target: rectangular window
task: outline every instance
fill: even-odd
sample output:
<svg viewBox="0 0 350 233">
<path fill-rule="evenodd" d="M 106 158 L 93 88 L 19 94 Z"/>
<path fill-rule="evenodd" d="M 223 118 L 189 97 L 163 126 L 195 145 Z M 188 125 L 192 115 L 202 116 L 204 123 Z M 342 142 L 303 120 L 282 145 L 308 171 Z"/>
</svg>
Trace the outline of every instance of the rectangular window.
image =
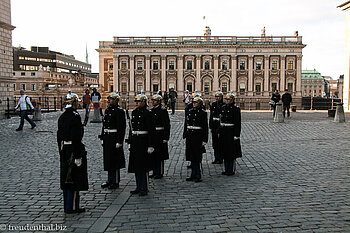
<svg viewBox="0 0 350 233">
<path fill-rule="evenodd" d="M 170 60 L 172 61 L 169 61 L 169 70 L 174 70 L 175 68 L 175 64 L 174 60 Z"/>
<path fill-rule="evenodd" d="M 288 69 L 290 70 L 294 69 L 294 61 L 293 60 L 289 60 L 288 63 Z"/>
<path fill-rule="evenodd" d="M 277 90 L 277 83 L 272 83 L 272 92 L 276 92 L 274 91 Z"/>
<path fill-rule="evenodd" d="M 227 88 L 228 90 L 227 86 L 227 82 L 223 82 L 221 88 L 221 89 L 223 93 L 227 93 Z"/>
<path fill-rule="evenodd" d="M 227 64 L 227 60 L 224 60 L 222 63 L 222 70 L 227 70 L 227 66 L 228 68 Z"/>
<path fill-rule="evenodd" d="M 261 70 L 262 66 L 262 62 L 258 61 L 257 63 L 256 61 L 256 70 Z"/>
<path fill-rule="evenodd" d="M 293 83 L 288 83 L 288 90 L 289 92 L 293 92 Z"/>
<path fill-rule="evenodd" d="M 112 71 L 113 69 L 113 63 L 110 63 L 109 66 L 109 70 Z"/>
<path fill-rule="evenodd" d="M 243 60 L 244 61 L 240 61 L 240 70 L 245 70 L 245 61 Z"/>
<path fill-rule="evenodd" d="M 142 70 L 143 68 L 143 62 L 141 61 L 137 61 L 137 70 Z"/>
<path fill-rule="evenodd" d="M 239 88 L 240 95 L 244 95 L 245 93 L 245 83 L 240 83 Z"/>
<path fill-rule="evenodd" d="M 158 70 L 158 61 L 153 61 L 153 70 Z"/>
<path fill-rule="evenodd" d="M 192 61 L 190 60 L 188 61 L 187 62 L 187 70 L 192 70 L 193 69 L 192 66 Z"/>
<path fill-rule="evenodd" d="M 255 86 L 256 95 L 260 95 L 261 93 L 261 83 L 257 83 Z"/>
<path fill-rule="evenodd" d="M 186 89 L 187 90 L 190 92 L 192 92 L 192 82 L 187 82 Z"/>
<path fill-rule="evenodd" d="M 127 83 L 126 82 L 122 82 L 121 85 L 121 89 L 122 93 L 125 93 L 123 94 L 127 93 Z"/>
<path fill-rule="evenodd" d="M 113 85 L 110 85 L 110 92 L 113 92 Z"/>
<path fill-rule="evenodd" d="M 141 92 L 143 89 L 143 84 L 141 83 L 137 83 L 137 92 Z"/>
<path fill-rule="evenodd" d="M 126 61 L 122 61 L 121 64 L 121 68 L 122 70 L 126 70 L 127 68 L 127 62 Z"/>
<path fill-rule="evenodd" d="M 210 89 L 210 87 L 209 82 L 205 82 L 204 85 L 204 91 L 205 93 L 209 93 Z"/>
<path fill-rule="evenodd" d="M 31 86 L 31 90 L 34 91 L 35 91 L 35 84 L 32 84 Z"/>
<path fill-rule="evenodd" d="M 25 72 L 21 72 L 21 76 L 25 76 Z"/>
<path fill-rule="evenodd" d="M 272 62 L 272 70 L 277 70 L 277 61 L 275 60 L 273 61 Z"/>
<path fill-rule="evenodd" d="M 210 68 L 210 62 L 209 61 L 205 61 L 205 70 L 209 70 Z"/>
<path fill-rule="evenodd" d="M 25 84 L 21 84 L 21 89 L 26 90 L 26 85 Z"/>
<path fill-rule="evenodd" d="M 155 83 L 154 85 L 153 83 L 153 91 L 154 93 L 158 92 L 159 88 L 159 84 Z"/>
<path fill-rule="evenodd" d="M 31 76 L 35 76 L 35 72 L 31 72 Z"/>
</svg>

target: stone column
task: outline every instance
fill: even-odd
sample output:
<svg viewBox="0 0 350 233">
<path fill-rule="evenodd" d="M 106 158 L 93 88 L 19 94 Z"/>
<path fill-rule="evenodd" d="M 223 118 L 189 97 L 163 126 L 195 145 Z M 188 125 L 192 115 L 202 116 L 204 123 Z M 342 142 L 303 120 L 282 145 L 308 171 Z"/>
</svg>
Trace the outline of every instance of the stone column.
<svg viewBox="0 0 350 233">
<path fill-rule="evenodd" d="M 198 55 L 196 57 L 196 64 L 197 62 L 196 69 L 196 73 L 195 90 L 193 91 L 200 91 L 200 92 L 202 91 L 201 84 L 201 57 L 202 56 Z"/>
<path fill-rule="evenodd" d="M 99 61 L 99 81 L 100 91 L 105 91 L 101 89 L 103 86 L 105 90 L 107 88 L 105 87 L 104 86 L 105 72 L 107 72 L 109 71 L 104 69 L 105 56 L 102 56 L 100 52 Z M 107 68 L 109 68 L 108 65 Z"/>
<path fill-rule="evenodd" d="M 113 88 L 117 93 L 119 90 L 119 74 L 118 76 L 119 68 L 119 57 L 118 55 L 114 55 L 113 58 Z M 105 90 L 109 90 L 109 87 L 108 87 L 106 88 L 105 89 Z"/>
<path fill-rule="evenodd" d="M 344 123 L 345 121 L 345 116 L 344 112 L 343 103 L 337 103 L 336 111 L 334 119 L 334 122 L 340 123 Z"/>
<path fill-rule="evenodd" d="M 151 91 L 150 82 L 151 82 L 150 77 L 150 55 L 146 55 L 146 65 L 145 69 L 146 75 L 145 73 L 146 81 L 146 85 L 144 89 L 144 93 L 147 95 L 150 95 Z"/>
<path fill-rule="evenodd" d="M 227 91 L 233 91 L 234 94 L 237 94 L 237 59 L 236 55 L 232 55 L 231 58 L 231 72 L 230 89 Z"/>
<path fill-rule="evenodd" d="M 166 57 L 167 56 L 163 55 L 161 57 L 161 85 L 160 89 L 162 92 L 162 94 L 165 90 L 166 92 L 166 74 L 167 66 Z"/>
<path fill-rule="evenodd" d="M 177 65 L 176 63 L 177 73 L 178 86 L 177 88 L 179 92 L 183 92 L 184 90 L 184 85 L 183 68 L 183 55 L 179 55 L 177 58 Z"/>
<path fill-rule="evenodd" d="M 212 91 L 215 93 L 219 88 L 219 65 L 218 63 L 219 57 L 218 55 L 214 55 L 214 75 Z"/>
<path fill-rule="evenodd" d="M 286 86 L 285 83 L 286 83 L 285 70 L 285 65 L 286 57 L 283 55 L 280 56 L 281 61 L 280 76 L 280 91 L 284 91 Z"/>
<path fill-rule="evenodd" d="M 298 55 L 297 58 L 297 70 L 296 87 L 296 96 L 302 97 L 300 96 L 302 96 L 301 89 L 301 79 L 302 63 L 302 55 Z"/>
<path fill-rule="evenodd" d="M 264 57 L 265 66 L 264 64 L 264 96 L 269 96 L 269 57 L 270 56 L 266 55 Z"/>
<path fill-rule="evenodd" d="M 281 123 L 285 122 L 284 121 L 284 118 L 282 110 L 282 103 L 277 103 L 276 105 L 276 109 L 274 118 L 274 122 Z"/>
<path fill-rule="evenodd" d="M 129 84 L 129 89 L 130 93 L 129 94 L 130 96 L 134 96 L 135 86 L 135 57 L 134 55 L 130 55 L 130 73 L 129 82 L 128 86 Z"/>
<path fill-rule="evenodd" d="M 253 56 L 250 55 L 248 58 L 248 96 L 253 96 L 253 90 L 254 92 L 253 85 L 254 84 L 253 77 Z"/>
</svg>

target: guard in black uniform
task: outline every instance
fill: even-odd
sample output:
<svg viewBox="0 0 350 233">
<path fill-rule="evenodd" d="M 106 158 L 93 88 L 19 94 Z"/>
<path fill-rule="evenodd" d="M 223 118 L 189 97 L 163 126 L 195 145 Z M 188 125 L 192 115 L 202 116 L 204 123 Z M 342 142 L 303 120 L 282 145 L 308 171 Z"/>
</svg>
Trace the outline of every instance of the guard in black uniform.
<svg viewBox="0 0 350 233">
<path fill-rule="evenodd" d="M 223 156 L 225 171 L 221 174 L 230 176 L 235 174 L 236 168 L 236 159 L 242 156 L 241 146 L 240 142 L 241 124 L 241 115 L 240 108 L 234 104 L 234 94 L 228 93 L 225 98 L 227 103 L 222 107 L 220 120 L 219 137 L 219 153 Z"/>
<path fill-rule="evenodd" d="M 159 179 L 163 177 L 164 171 L 164 160 L 169 159 L 168 144 L 169 139 L 170 135 L 170 121 L 169 117 L 168 112 L 161 104 L 162 99 L 161 95 L 157 94 L 152 96 L 152 101 L 153 107 L 151 110 L 154 116 L 156 133 L 155 144 L 155 150 L 153 154 L 154 159 L 154 163 L 153 173 L 149 178 Z"/>
<path fill-rule="evenodd" d="M 202 107 L 203 101 L 200 97 L 195 97 L 193 100 L 193 108 L 189 110 L 187 115 L 185 119 L 183 138 L 186 139 L 186 160 L 191 161 L 191 166 L 192 172 L 190 177 L 185 180 L 190 181 L 201 182 L 201 171 L 200 166 L 202 159 L 202 154 L 205 153 L 205 146 L 208 140 L 208 128 L 207 115 L 206 111 L 204 111 Z"/>
<path fill-rule="evenodd" d="M 215 97 L 216 101 L 212 103 L 210 109 L 209 128 L 211 129 L 212 137 L 212 141 L 214 152 L 214 160 L 211 164 L 222 164 L 222 157 L 219 152 L 218 143 L 218 131 L 220 124 L 220 118 L 221 108 L 224 104 L 223 99 L 223 92 L 219 91 L 215 92 Z"/>
<path fill-rule="evenodd" d="M 189 111 L 189 110 L 193 108 L 193 99 L 196 97 L 201 97 L 201 96 L 198 92 L 194 92 L 194 94 L 193 92 L 190 98 L 190 102 L 185 109 L 185 116 L 187 116 L 187 115 Z M 202 105 L 202 108 L 204 108 L 204 111 L 205 109 Z"/>
<path fill-rule="evenodd" d="M 119 187 L 120 177 L 120 169 L 125 167 L 125 160 L 123 148 L 123 143 L 125 135 L 126 122 L 124 110 L 118 105 L 120 97 L 117 93 L 113 93 L 108 96 L 108 106 L 105 111 L 105 115 L 103 121 L 102 132 L 99 137 L 102 141 L 103 150 L 103 154 L 104 170 L 108 172 L 108 178 L 106 182 L 101 185 L 102 188 L 115 189 Z"/>
<path fill-rule="evenodd" d="M 130 173 L 135 173 L 136 183 L 136 189 L 130 192 L 132 194 L 139 194 L 140 196 L 144 196 L 148 194 L 148 173 L 152 168 L 153 163 L 151 154 L 154 152 L 155 144 L 155 124 L 153 114 L 147 108 L 147 96 L 143 94 L 140 94 L 135 97 L 136 107 L 132 112 L 131 124 L 130 125 L 129 137 L 127 141 L 130 145 L 130 151 L 128 171 Z"/>
<path fill-rule="evenodd" d="M 66 103 L 65 112 L 59 117 L 58 124 L 57 139 L 60 157 L 60 186 L 63 191 L 64 209 L 64 213 L 78 213 L 85 212 L 85 208 L 80 208 L 80 200 L 79 191 L 84 191 L 88 190 L 88 185 L 87 162 L 85 147 L 82 141 L 84 130 L 79 113 L 76 111 L 77 107 L 78 95 L 73 94 L 66 98 L 65 105 Z"/>
</svg>

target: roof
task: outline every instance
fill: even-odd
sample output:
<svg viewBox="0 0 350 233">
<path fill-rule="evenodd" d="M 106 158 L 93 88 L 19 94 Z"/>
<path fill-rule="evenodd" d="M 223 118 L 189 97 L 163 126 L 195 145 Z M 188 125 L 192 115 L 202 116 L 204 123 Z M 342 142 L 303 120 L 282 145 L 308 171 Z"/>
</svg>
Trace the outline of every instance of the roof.
<svg viewBox="0 0 350 233">
<path fill-rule="evenodd" d="M 318 72 L 318 71 L 314 69 L 315 70 L 302 70 L 301 78 L 304 79 L 324 79 L 320 72 Z"/>
<path fill-rule="evenodd" d="M 343 11 L 349 10 L 350 6 L 350 1 L 347 1 L 342 4 L 336 7 L 341 8 L 342 8 Z"/>
</svg>

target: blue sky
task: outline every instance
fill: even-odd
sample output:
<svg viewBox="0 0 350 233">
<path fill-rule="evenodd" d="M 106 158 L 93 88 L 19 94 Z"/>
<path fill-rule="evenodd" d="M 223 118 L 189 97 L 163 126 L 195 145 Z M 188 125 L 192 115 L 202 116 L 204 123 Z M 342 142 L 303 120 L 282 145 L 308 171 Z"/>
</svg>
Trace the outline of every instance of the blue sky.
<svg viewBox="0 0 350 233">
<path fill-rule="evenodd" d="M 98 46 L 99 41 L 112 41 L 114 36 L 189 36 L 202 35 L 205 25 L 211 26 L 212 36 L 260 36 L 262 27 L 266 26 L 266 35 L 281 36 L 292 36 L 296 30 L 303 36 L 303 43 L 307 45 L 303 52 L 303 69 L 316 69 L 324 75 L 329 76 L 335 79 L 344 73 L 345 41 L 345 13 L 336 7 L 346 0 L 259 0 L 241 1 L 219 0 L 215 1 L 201 0 L 184 1 L 148 0 L 121 1 L 111 0 L 101 0 L 97 1 L 87 0 L 62 0 L 58 1 L 50 0 L 11 0 L 12 16 L 12 24 L 17 27 L 13 32 L 13 45 L 28 48 L 32 45 L 48 47 L 52 50 L 74 55 L 79 60 L 85 61 L 85 52 L 87 44 L 89 57 L 93 72 L 98 72 L 98 54 L 95 50 Z M 203 16 L 207 17 L 203 21 Z"/>
</svg>

